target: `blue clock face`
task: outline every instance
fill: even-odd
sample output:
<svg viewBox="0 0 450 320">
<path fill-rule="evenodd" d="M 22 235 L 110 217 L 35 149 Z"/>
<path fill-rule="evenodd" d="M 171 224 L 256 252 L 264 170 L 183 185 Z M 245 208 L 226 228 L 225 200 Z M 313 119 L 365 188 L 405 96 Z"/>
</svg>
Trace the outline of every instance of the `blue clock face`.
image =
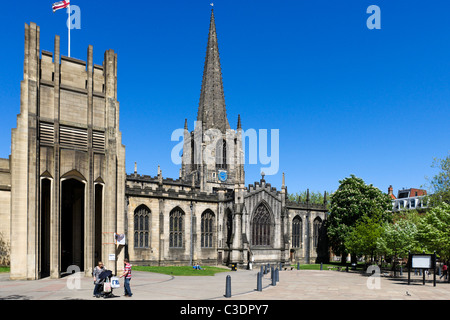
<svg viewBox="0 0 450 320">
<path fill-rule="evenodd" d="M 227 172 L 225 171 L 219 171 L 218 174 L 219 181 L 222 181 L 223 182 L 227 180 Z"/>
</svg>

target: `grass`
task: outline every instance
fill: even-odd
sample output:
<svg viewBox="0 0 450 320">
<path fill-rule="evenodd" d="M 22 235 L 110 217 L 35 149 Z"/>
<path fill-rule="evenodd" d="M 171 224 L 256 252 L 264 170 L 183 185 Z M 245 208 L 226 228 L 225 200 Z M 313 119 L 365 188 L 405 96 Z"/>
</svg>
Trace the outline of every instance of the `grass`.
<svg viewBox="0 0 450 320">
<path fill-rule="evenodd" d="M 194 267 L 188 266 L 133 266 L 133 270 L 140 271 L 159 273 L 168 275 L 179 276 L 213 276 L 217 273 L 230 271 L 230 268 L 213 267 L 208 266 L 202 267 L 202 270 L 196 270 L 192 268 Z"/>
<path fill-rule="evenodd" d="M 323 270 L 328 270 L 328 267 L 334 268 L 331 270 L 337 270 L 338 267 L 342 268 L 340 269 L 342 270 L 346 268 L 348 266 L 351 271 L 351 265 L 349 264 L 342 265 L 341 263 L 333 263 L 325 264 L 324 262 L 323 266 Z M 300 264 L 300 270 L 320 270 L 320 264 Z M 357 268 L 361 269 L 363 265 L 359 264 L 358 264 Z M 295 270 L 297 269 L 297 265 L 291 265 L 292 268 L 293 266 Z"/>
<path fill-rule="evenodd" d="M 10 271 L 10 267 L 0 267 L 0 273 L 9 273 Z"/>
</svg>

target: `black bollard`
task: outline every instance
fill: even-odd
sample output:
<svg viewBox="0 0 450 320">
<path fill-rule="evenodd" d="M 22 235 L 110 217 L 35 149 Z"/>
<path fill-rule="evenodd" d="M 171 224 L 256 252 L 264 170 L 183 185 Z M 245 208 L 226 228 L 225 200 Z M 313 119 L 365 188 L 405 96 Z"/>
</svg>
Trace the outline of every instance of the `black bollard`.
<svg viewBox="0 0 450 320">
<path fill-rule="evenodd" d="M 229 275 L 227 275 L 226 280 L 226 289 L 225 296 L 226 298 L 230 298 L 231 296 L 231 276 Z"/>
<path fill-rule="evenodd" d="M 262 274 L 258 272 L 257 277 L 257 291 L 262 291 Z"/>
<path fill-rule="evenodd" d="M 323 263 L 321 262 L 320 266 L 320 270 L 323 270 Z"/>
<path fill-rule="evenodd" d="M 300 263 L 298 261 L 297 266 L 297 270 L 300 270 Z"/>
<path fill-rule="evenodd" d="M 276 282 L 279 282 L 279 270 L 278 267 L 275 271 Z"/>
<path fill-rule="evenodd" d="M 262 265 L 261 264 L 260 271 L 260 276 L 262 277 L 264 273 L 264 270 Z"/>
<path fill-rule="evenodd" d="M 264 265 L 264 274 L 267 274 L 267 265 Z"/>
<path fill-rule="evenodd" d="M 272 285 L 275 286 L 276 286 L 276 275 L 275 277 L 274 272 L 272 272 L 272 279 L 271 277 L 272 281 Z"/>
</svg>

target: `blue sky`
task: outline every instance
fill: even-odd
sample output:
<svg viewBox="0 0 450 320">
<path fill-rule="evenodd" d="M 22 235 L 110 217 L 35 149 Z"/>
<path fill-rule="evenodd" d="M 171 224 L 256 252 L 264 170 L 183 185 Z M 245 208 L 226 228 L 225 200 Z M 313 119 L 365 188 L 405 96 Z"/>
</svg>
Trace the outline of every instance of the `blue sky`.
<svg viewBox="0 0 450 320">
<path fill-rule="evenodd" d="M 450 111 L 450 44 L 449 1 L 352 0 L 332 1 L 216 0 L 214 5 L 228 117 L 231 127 L 235 128 L 240 113 L 243 129 L 280 129 L 280 168 L 278 174 L 265 177 L 273 186 L 281 187 L 281 173 L 285 172 L 289 192 L 337 190 L 340 180 L 354 174 L 384 191 L 392 184 L 395 192 L 404 187 L 419 187 L 427 182 L 425 178 L 437 172 L 430 167 L 434 157 L 443 158 L 449 154 L 450 131 L 448 123 Z M 118 99 L 120 103 L 120 126 L 126 151 L 127 173 L 133 172 L 135 160 L 140 174 L 155 175 L 159 164 L 165 177 L 177 178 L 179 167 L 171 162 L 171 150 L 177 143 L 170 140 L 172 131 L 183 126 L 186 117 L 192 130 L 197 113 L 211 8 L 208 1 L 141 1 L 137 2 L 72 0 L 81 8 L 81 30 L 72 30 L 71 56 L 86 61 L 88 44 L 94 45 L 94 63 L 101 64 L 105 50 L 114 49 L 118 54 Z M 41 49 L 52 51 L 55 34 L 61 35 L 61 53 L 67 55 L 67 15 L 64 10 L 52 14 L 51 1 L 10 1 L 2 4 L 0 15 L 0 43 L 4 44 L 0 53 L 0 158 L 10 155 L 11 128 L 16 127 L 16 116 L 20 110 L 20 82 L 23 77 L 24 24 L 33 21 L 41 27 Z M 378 5 L 381 10 L 381 30 L 369 30 L 365 24 L 369 16 L 366 12 L 369 5 Z M 246 165 L 246 184 L 259 180 L 262 164 Z"/>
</svg>

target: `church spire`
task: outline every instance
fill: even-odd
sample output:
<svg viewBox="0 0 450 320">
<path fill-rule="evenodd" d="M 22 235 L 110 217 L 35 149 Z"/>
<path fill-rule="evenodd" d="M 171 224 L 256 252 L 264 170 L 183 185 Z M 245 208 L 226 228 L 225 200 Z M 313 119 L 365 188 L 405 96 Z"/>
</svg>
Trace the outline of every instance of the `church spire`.
<svg viewBox="0 0 450 320">
<path fill-rule="evenodd" d="M 212 9 L 206 54 L 200 98 L 197 119 L 198 123 L 205 123 L 205 130 L 212 128 L 220 129 L 224 133 L 230 126 L 227 118 L 220 61 L 214 14 L 214 10 Z"/>
</svg>

